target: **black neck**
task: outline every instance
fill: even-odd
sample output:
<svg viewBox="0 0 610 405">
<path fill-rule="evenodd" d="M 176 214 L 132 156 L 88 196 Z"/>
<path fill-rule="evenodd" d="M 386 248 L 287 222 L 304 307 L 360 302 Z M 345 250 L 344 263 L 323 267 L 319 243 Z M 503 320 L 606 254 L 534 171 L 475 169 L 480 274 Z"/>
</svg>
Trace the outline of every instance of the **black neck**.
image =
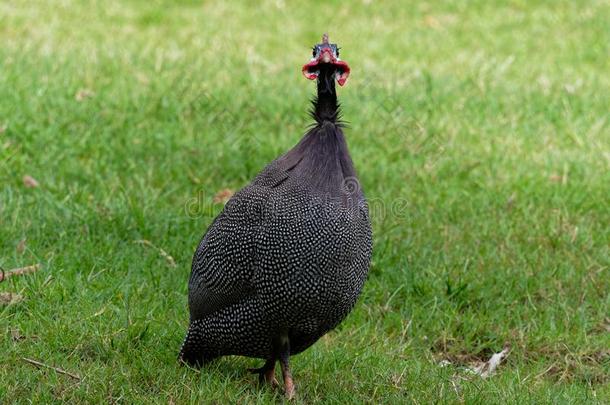
<svg viewBox="0 0 610 405">
<path fill-rule="evenodd" d="M 340 119 L 339 114 L 339 105 L 337 100 L 337 96 L 335 88 L 335 75 L 336 71 L 334 67 L 329 66 L 327 67 L 322 65 L 317 80 L 317 96 L 313 101 L 313 106 L 312 115 L 318 124 L 321 124 L 325 122 L 337 123 Z"/>
</svg>

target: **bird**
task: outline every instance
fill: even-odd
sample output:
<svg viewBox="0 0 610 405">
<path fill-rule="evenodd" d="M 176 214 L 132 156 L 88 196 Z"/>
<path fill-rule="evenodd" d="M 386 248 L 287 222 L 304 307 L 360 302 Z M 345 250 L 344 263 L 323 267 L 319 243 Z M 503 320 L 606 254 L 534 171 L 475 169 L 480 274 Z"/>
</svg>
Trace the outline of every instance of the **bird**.
<svg viewBox="0 0 610 405">
<path fill-rule="evenodd" d="M 246 186 L 231 197 L 206 231 L 194 254 L 188 286 L 189 326 L 179 354 L 179 361 L 197 368 L 221 356 L 238 355 L 265 360 L 264 366 L 249 371 L 258 374 L 261 383 L 279 387 L 275 374 L 276 362 L 280 363 L 286 399 L 295 397 L 295 386 L 290 366 L 290 357 L 303 352 L 324 335 L 338 326 L 353 308 L 367 279 L 373 247 L 369 208 L 348 150 L 335 83 L 344 86 L 350 74 L 350 66 L 339 58 L 340 48 L 324 34 L 321 42 L 313 47 L 311 59 L 302 68 L 302 75 L 317 82 L 317 94 L 312 101 L 311 116 L 314 122 L 294 147 L 270 163 Z"/>
</svg>

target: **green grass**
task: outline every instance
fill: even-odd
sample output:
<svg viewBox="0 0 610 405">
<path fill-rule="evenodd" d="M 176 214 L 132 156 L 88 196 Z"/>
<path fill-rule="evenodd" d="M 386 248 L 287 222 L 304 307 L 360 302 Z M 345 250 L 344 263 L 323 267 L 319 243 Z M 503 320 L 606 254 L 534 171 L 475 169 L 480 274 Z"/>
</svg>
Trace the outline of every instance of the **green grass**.
<svg viewBox="0 0 610 405">
<path fill-rule="evenodd" d="M 292 361 L 299 403 L 438 403 L 602 403 L 610 399 L 610 119 L 608 113 L 610 86 L 610 4 L 606 1 L 454 1 L 394 3 L 328 1 L 297 7 L 282 1 L 235 5 L 193 1 L 65 2 L 6 1 L 0 4 L 0 266 L 7 270 L 38 262 L 44 267 L 35 274 L 12 278 L 0 284 L 0 291 L 22 294 L 23 301 L 0 307 L 0 402 L 243 403 L 282 402 L 281 394 L 259 387 L 245 368 L 260 365 L 260 360 L 226 357 L 199 372 L 177 365 L 176 356 L 188 322 L 186 298 L 191 255 L 202 233 L 223 205 L 212 203 L 218 190 L 242 188 L 269 161 L 296 143 L 311 120 L 305 115 L 315 86 L 299 74 L 321 32 L 328 30 L 353 70 L 348 85 L 340 90 L 351 152 L 372 207 L 375 247 L 370 276 L 356 309 L 338 329 Z M 469 375 L 463 368 L 500 350 L 507 343 L 512 350 L 494 377 L 485 380 Z M 82 376 L 80 381 L 24 362 L 28 357 Z M 35 177 L 40 187 L 25 188 L 24 175 Z M 173 257 L 176 267 L 161 254 L 160 248 Z"/>
</svg>

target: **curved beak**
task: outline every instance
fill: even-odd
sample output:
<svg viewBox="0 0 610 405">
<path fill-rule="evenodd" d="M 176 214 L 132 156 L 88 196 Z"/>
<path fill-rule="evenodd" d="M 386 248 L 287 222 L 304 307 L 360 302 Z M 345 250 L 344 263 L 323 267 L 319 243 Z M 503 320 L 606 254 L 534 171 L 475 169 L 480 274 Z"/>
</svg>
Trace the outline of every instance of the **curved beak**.
<svg viewBox="0 0 610 405">
<path fill-rule="evenodd" d="M 334 66 L 336 70 L 336 79 L 339 85 L 343 86 L 349 77 L 350 71 L 349 65 L 345 62 L 334 56 L 330 48 L 323 48 L 320 52 L 317 58 L 313 58 L 307 64 L 303 65 L 302 72 L 305 77 L 310 80 L 314 80 L 318 77 L 320 68 L 319 65 L 325 64 Z"/>
</svg>

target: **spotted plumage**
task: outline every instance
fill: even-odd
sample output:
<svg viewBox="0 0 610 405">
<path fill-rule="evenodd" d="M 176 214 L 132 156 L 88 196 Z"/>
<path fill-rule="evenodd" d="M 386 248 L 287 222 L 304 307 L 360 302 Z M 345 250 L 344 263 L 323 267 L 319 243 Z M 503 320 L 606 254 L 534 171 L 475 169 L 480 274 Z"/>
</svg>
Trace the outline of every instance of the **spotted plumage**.
<svg viewBox="0 0 610 405">
<path fill-rule="evenodd" d="M 372 247 L 371 230 L 367 205 L 350 157 L 340 121 L 335 89 L 335 79 L 348 77 L 340 69 L 346 63 L 339 64 L 328 43 L 318 45 L 321 53 L 331 53 L 330 63 L 319 55 L 320 63 L 314 64 L 319 93 L 311 113 L 316 122 L 295 147 L 271 163 L 248 185 L 234 195 L 208 229 L 195 252 L 189 284 L 190 325 L 180 353 L 180 359 L 192 365 L 200 365 L 221 355 L 239 355 L 266 359 L 267 363 L 259 371 L 271 380 L 276 359 L 282 363 L 287 396 L 291 397 L 294 391 L 288 367 L 288 356 L 300 353 L 341 322 L 354 306 L 367 275 Z"/>
</svg>

